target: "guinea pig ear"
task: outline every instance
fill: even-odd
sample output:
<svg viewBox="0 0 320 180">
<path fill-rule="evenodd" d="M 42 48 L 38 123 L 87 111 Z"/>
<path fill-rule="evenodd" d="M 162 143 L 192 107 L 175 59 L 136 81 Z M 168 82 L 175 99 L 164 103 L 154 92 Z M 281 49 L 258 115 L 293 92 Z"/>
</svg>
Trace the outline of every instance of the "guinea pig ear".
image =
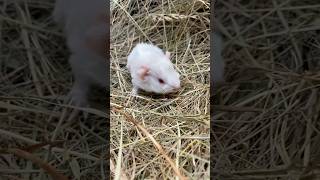
<svg viewBox="0 0 320 180">
<path fill-rule="evenodd" d="M 165 56 L 170 60 L 171 53 L 168 51 L 166 51 Z"/>
<path fill-rule="evenodd" d="M 144 65 L 143 66 L 142 65 L 138 71 L 139 76 L 141 80 L 145 80 L 145 78 L 148 74 L 149 76 L 150 70 L 150 68 L 148 66 Z"/>
</svg>

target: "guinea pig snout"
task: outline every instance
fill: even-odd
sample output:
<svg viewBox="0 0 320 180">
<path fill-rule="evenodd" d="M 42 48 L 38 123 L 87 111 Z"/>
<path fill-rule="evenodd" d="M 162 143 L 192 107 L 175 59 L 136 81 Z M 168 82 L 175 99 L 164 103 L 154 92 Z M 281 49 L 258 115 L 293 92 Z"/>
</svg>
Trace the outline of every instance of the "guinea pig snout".
<svg viewBox="0 0 320 180">
<path fill-rule="evenodd" d="M 174 91 L 176 91 L 180 89 L 181 88 L 180 83 L 178 84 L 176 84 L 172 86 Z"/>
</svg>

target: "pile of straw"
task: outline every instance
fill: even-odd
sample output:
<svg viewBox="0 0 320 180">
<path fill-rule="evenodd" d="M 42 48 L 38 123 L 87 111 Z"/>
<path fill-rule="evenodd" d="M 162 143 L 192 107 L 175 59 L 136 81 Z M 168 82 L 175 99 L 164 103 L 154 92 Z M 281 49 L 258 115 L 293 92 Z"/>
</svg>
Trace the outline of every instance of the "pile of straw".
<svg viewBox="0 0 320 180">
<path fill-rule="evenodd" d="M 320 64 L 319 9 L 320 5 L 315 1 L 299 0 L 283 1 L 273 0 L 267 3 L 263 1 L 228 1 L 218 1 L 215 8 L 217 20 L 215 24 L 225 37 L 226 44 L 223 54 L 227 63 L 227 83 L 215 91 L 213 110 L 213 144 L 212 164 L 213 172 L 217 179 L 319 179 L 319 162 L 320 153 L 319 149 L 320 135 L 319 123 L 320 101 L 319 91 L 320 83 Z"/>
</svg>

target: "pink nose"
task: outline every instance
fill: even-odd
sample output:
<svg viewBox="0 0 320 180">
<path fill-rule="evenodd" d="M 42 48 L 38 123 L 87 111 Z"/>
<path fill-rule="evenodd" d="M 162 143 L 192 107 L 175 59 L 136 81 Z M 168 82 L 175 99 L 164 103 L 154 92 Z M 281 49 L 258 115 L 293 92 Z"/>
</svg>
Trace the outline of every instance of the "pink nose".
<svg viewBox="0 0 320 180">
<path fill-rule="evenodd" d="M 173 86 L 175 90 L 177 90 L 181 88 L 181 86 L 180 85 L 176 85 L 174 86 Z"/>
</svg>

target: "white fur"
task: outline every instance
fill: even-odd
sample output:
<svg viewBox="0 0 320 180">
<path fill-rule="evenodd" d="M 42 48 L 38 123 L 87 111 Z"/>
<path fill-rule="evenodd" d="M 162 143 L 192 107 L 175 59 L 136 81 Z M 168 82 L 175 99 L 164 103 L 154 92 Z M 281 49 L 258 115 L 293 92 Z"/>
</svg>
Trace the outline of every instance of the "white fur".
<svg viewBox="0 0 320 180">
<path fill-rule="evenodd" d="M 56 0 L 53 16 L 54 20 L 61 26 L 62 26 L 67 39 L 67 44 L 72 54 L 69 59 L 70 65 L 71 65 L 75 81 L 71 91 L 72 100 L 78 105 L 87 105 L 87 95 L 90 85 L 94 83 L 103 86 L 107 86 L 107 71 L 106 58 L 100 55 L 93 50 L 88 48 L 85 43 L 86 38 L 93 38 L 100 39 L 96 36 L 101 36 L 108 31 L 108 28 L 106 22 L 99 22 L 96 18 L 102 15 L 106 15 L 106 6 L 108 2 L 104 0 Z"/>
<path fill-rule="evenodd" d="M 152 92 L 162 94 L 173 92 L 180 88 L 180 77 L 179 73 L 175 70 L 173 65 L 171 61 L 164 53 L 161 49 L 154 45 L 144 43 L 140 43 L 135 46 L 132 51 L 129 55 L 127 61 L 127 67 L 131 73 L 133 88 L 133 92 L 135 95 L 138 89 L 142 89 L 148 92 Z M 149 75 L 146 76 L 144 80 L 141 80 L 140 76 L 138 72 L 142 66 L 148 67 L 150 71 Z M 158 78 L 161 78 L 166 83 L 160 84 Z"/>
</svg>

